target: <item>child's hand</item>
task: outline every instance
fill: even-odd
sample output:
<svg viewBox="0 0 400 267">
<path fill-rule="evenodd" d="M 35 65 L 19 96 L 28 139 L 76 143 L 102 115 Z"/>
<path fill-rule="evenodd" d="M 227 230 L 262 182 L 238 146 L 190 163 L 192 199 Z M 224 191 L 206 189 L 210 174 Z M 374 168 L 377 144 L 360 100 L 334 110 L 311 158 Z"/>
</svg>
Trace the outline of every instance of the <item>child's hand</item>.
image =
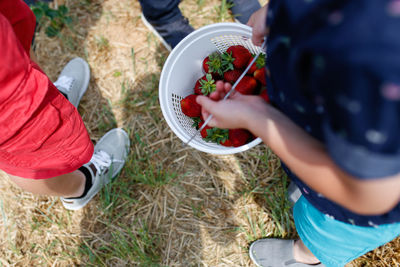
<svg viewBox="0 0 400 267">
<path fill-rule="evenodd" d="M 252 122 L 262 119 L 263 116 L 267 114 L 268 110 L 268 105 L 261 97 L 252 95 L 245 95 L 235 92 L 226 100 L 222 101 L 217 101 L 222 99 L 231 88 L 231 84 L 218 81 L 217 84 L 217 90 L 210 95 L 210 97 L 200 96 L 197 97 L 197 101 L 202 107 L 202 112 L 204 119 L 207 119 L 210 114 L 214 115 L 208 125 L 212 127 L 226 128 L 230 129 L 241 128 L 247 129 L 251 131 Z"/>
<path fill-rule="evenodd" d="M 253 28 L 252 36 L 252 40 L 255 45 L 260 46 L 263 44 L 265 36 L 268 34 L 268 30 L 266 26 L 266 22 L 268 7 L 266 4 L 265 6 L 261 8 L 252 14 L 247 24 L 249 26 Z"/>
</svg>

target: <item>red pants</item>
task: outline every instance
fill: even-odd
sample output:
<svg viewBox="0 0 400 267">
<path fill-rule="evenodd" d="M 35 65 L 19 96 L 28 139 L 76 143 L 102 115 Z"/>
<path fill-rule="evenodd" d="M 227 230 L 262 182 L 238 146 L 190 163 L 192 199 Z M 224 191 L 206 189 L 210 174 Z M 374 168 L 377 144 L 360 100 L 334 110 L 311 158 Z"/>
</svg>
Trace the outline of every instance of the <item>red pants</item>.
<svg viewBox="0 0 400 267">
<path fill-rule="evenodd" d="M 58 90 L 38 66 L 30 60 L 29 52 L 35 26 L 35 17 L 28 6 L 22 0 L 0 0 L 0 137 L 0 169 L 11 175 L 34 179 L 45 179 L 72 172 L 89 161 L 93 153 L 93 146 L 82 120 L 76 109 Z"/>
</svg>

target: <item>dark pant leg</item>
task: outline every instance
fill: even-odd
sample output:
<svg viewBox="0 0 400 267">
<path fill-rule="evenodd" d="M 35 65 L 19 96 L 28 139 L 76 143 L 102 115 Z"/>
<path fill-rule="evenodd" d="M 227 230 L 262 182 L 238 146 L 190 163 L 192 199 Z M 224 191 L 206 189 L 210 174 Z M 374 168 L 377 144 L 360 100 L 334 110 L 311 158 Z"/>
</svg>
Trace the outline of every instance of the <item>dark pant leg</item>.
<svg viewBox="0 0 400 267">
<path fill-rule="evenodd" d="M 143 14 L 150 23 L 162 24 L 174 21 L 182 17 L 181 13 L 178 6 L 181 0 L 139 0 L 141 5 Z"/>
<path fill-rule="evenodd" d="M 259 4 L 258 0 L 229 0 L 227 1 L 233 4 L 233 6 L 231 10 L 236 19 L 240 21 L 241 23 L 246 24 L 252 14 L 260 8 L 261 8 L 260 4 Z"/>
</svg>

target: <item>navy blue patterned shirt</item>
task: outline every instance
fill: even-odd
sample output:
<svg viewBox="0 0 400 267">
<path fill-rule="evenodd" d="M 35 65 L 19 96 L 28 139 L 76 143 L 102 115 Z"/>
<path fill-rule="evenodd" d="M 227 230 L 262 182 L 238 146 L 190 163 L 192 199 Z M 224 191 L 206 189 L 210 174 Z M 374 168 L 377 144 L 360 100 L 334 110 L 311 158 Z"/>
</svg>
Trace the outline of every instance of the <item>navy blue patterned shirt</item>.
<svg viewBox="0 0 400 267">
<path fill-rule="evenodd" d="M 270 74 L 267 78 L 269 94 L 272 103 L 298 125 L 311 135 L 324 143 L 332 159 L 342 170 L 358 179 L 377 179 L 400 174 L 400 0 L 270 0 L 267 21 L 269 32 L 267 47 L 267 64 Z M 400 222 L 400 203 L 388 213 L 378 216 L 360 216 L 327 199 L 307 186 L 284 166 L 290 177 L 297 184 L 308 201 L 326 215 L 341 221 L 361 226 L 374 226 L 396 222 Z M 325 177 L 320 177 L 322 183 Z M 307 157 L 306 150 L 303 157 Z"/>
</svg>

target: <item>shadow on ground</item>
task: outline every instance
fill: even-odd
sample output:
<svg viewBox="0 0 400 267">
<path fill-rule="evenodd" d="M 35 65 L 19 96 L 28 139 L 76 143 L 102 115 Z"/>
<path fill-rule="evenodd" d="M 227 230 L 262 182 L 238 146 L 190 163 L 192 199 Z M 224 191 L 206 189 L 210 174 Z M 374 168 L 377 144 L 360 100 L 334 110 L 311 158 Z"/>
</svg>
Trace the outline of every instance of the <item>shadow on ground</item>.
<svg viewBox="0 0 400 267">
<path fill-rule="evenodd" d="M 121 174 L 94 199 L 85 210 L 81 225 L 81 235 L 82 241 L 79 250 L 83 262 L 88 265 L 170 266 L 196 266 L 205 264 L 218 265 L 224 262 L 224 256 L 236 266 L 248 265 L 246 250 L 249 243 L 267 233 L 262 224 L 275 220 L 281 229 L 268 232 L 280 236 L 293 234 L 285 201 L 278 202 L 280 206 L 271 208 L 271 197 L 281 196 L 285 189 L 280 180 L 283 174 L 279 171 L 271 173 L 266 169 L 277 167 L 273 164 L 269 164 L 265 154 L 270 152 L 263 146 L 252 152 L 246 152 L 244 156 L 234 156 L 218 157 L 200 152 L 188 147 L 182 147 L 182 143 L 169 128 L 162 115 L 158 101 L 158 83 L 161 70 L 167 56 L 166 50 L 159 47 L 156 52 L 159 71 L 139 76 L 133 84 L 127 79 L 121 83 L 122 96 L 117 105 L 123 110 L 122 127 L 128 131 L 131 142 L 129 158 Z M 254 211 L 247 210 L 248 203 L 264 212 L 265 221 L 260 221 L 254 218 Z M 261 170 L 248 170 L 248 158 L 258 162 L 255 166 L 267 165 Z M 262 172 L 275 176 L 262 178 L 255 176 Z M 266 191 L 262 189 L 264 185 L 275 186 L 272 190 Z M 251 225 L 251 229 L 243 226 L 243 219 L 246 225 Z"/>
</svg>

